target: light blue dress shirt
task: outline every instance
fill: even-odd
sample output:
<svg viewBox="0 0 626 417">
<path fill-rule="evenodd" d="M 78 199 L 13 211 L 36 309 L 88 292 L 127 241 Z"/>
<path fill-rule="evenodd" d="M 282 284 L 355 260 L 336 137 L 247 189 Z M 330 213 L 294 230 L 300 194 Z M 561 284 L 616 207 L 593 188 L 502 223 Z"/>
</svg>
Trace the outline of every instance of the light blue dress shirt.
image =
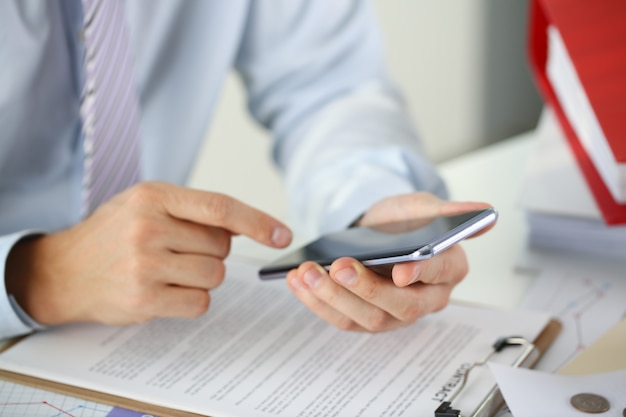
<svg viewBox="0 0 626 417">
<path fill-rule="evenodd" d="M 248 95 L 248 109 L 256 120 L 272 131 L 274 159 L 285 176 L 291 209 L 290 220 L 295 228 L 311 234 L 343 228 L 374 202 L 386 196 L 422 189 L 444 195 L 444 188 L 432 165 L 426 160 L 401 99 L 390 83 L 385 70 L 381 39 L 368 4 L 363 1 L 335 0 L 127 0 L 126 7 L 135 60 L 136 82 L 140 92 L 143 179 L 184 184 L 207 131 L 225 76 L 233 67 L 240 75 Z M 4 265 L 11 247 L 23 236 L 37 232 L 52 233 L 81 221 L 82 140 L 79 101 L 82 82 L 83 47 L 80 40 L 82 9 L 80 0 L 4 0 L 0 2 L 0 265 Z M 0 338 L 29 332 L 32 327 L 19 316 L 5 291 L 3 271 L 0 275 Z"/>
</svg>

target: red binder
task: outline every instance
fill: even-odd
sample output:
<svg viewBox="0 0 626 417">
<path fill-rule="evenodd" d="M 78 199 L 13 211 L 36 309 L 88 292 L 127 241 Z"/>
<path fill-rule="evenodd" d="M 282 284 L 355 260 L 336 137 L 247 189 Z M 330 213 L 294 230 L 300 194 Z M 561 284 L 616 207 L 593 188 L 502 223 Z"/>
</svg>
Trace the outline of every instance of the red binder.
<svg viewBox="0 0 626 417">
<path fill-rule="evenodd" d="M 585 93 L 602 130 L 617 166 L 626 167 L 626 0 L 531 0 L 528 53 L 532 71 L 539 89 L 544 98 L 553 108 L 601 212 L 607 224 L 626 224 L 626 203 L 620 203 L 607 185 L 567 117 L 547 74 L 548 46 L 547 28 L 551 24 L 559 31 Z"/>
</svg>

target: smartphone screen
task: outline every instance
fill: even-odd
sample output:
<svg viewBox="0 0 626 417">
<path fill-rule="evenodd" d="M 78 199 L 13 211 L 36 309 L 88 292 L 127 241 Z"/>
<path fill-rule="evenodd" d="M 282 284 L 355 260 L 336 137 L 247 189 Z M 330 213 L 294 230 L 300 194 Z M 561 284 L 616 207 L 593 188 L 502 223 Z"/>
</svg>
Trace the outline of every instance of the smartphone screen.
<svg viewBox="0 0 626 417">
<path fill-rule="evenodd" d="M 496 220 L 497 214 L 494 209 L 490 208 L 456 215 L 417 219 L 368 227 L 359 227 L 351 228 L 326 235 L 304 246 L 289 253 L 261 269 L 258 275 L 263 279 L 283 278 L 288 271 L 307 261 L 314 261 L 325 267 L 329 267 L 334 260 L 343 257 L 353 257 L 367 266 L 381 265 L 414 260 L 426 259 L 484 228 Z"/>
</svg>

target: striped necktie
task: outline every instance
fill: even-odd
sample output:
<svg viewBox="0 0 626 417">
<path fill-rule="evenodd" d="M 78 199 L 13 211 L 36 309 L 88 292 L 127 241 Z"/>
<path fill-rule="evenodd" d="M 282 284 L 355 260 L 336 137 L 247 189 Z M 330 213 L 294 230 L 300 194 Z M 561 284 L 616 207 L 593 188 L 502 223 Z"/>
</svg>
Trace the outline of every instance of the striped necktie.
<svg viewBox="0 0 626 417">
<path fill-rule="evenodd" d="M 123 0 L 83 0 L 84 16 L 84 44 L 85 50 L 84 75 L 85 79 L 82 94 L 80 111 L 83 124 L 84 146 L 83 201 L 83 214 L 88 215 L 101 204 L 120 191 L 139 181 L 139 108 L 137 91 L 133 81 L 132 58 L 128 30 L 125 23 Z"/>
</svg>

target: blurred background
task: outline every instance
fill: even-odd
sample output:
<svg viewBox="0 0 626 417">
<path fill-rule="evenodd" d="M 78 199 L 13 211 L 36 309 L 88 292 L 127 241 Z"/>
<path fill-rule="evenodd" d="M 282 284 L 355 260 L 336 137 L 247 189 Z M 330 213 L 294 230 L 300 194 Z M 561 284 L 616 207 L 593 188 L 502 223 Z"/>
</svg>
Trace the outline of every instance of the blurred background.
<svg viewBox="0 0 626 417">
<path fill-rule="evenodd" d="M 541 109 L 541 101 L 532 81 L 526 57 L 528 0 L 372 0 L 387 48 L 389 69 L 395 81 L 402 89 L 429 156 L 437 163 L 535 128 Z M 232 74 L 228 79 L 204 147 L 190 178 L 189 186 L 226 193 L 285 219 L 285 200 L 279 175 L 271 164 L 269 136 L 246 114 L 245 99 L 238 79 Z"/>
</svg>

